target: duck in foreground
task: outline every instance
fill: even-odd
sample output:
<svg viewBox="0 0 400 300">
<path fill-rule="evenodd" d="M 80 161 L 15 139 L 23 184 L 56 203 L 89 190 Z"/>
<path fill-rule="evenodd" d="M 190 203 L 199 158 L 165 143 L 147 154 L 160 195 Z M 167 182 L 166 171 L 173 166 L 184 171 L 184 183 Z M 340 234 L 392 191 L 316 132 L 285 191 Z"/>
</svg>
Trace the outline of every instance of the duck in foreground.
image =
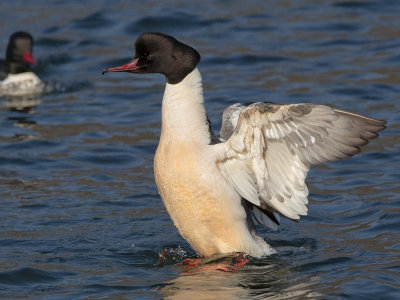
<svg viewBox="0 0 400 300">
<path fill-rule="evenodd" d="M 44 84 L 35 73 L 30 70 L 30 65 L 36 63 L 36 61 L 32 54 L 33 50 L 33 38 L 29 33 L 20 31 L 22 32 L 16 32 L 10 36 L 9 42 L 7 47 L 6 56 L 6 60 L 0 60 L 0 95 L 13 96 L 38 93 L 42 92 Z"/>
<path fill-rule="evenodd" d="M 212 132 L 204 105 L 202 81 L 197 65 L 201 57 L 195 49 L 178 41 L 173 37 L 160 33 L 144 33 L 135 42 L 135 58 L 126 65 L 106 69 L 102 72 L 160 73 L 165 75 L 167 81 L 162 103 L 162 130 L 154 162 L 155 178 L 159 192 L 167 210 L 179 232 L 201 256 L 237 252 L 243 252 L 255 257 L 272 254 L 276 251 L 257 234 L 255 224 L 261 223 L 276 231 L 280 221 L 280 214 L 294 221 L 307 214 L 308 192 L 305 182 L 306 175 L 311 165 L 348 158 L 360 152 L 360 146 L 367 144 L 369 139 L 375 138 L 386 122 L 331 107 L 306 103 L 284 105 L 271 103 L 234 104 L 223 112 L 222 128 L 218 139 Z"/>
</svg>

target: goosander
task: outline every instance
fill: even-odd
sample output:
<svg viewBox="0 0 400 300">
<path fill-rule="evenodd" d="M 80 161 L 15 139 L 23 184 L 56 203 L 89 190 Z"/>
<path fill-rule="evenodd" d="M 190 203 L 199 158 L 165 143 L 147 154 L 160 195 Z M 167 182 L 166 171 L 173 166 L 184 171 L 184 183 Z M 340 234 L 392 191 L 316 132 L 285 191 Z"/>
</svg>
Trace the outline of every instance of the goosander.
<svg viewBox="0 0 400 300">
<path fill-rule="evenodd" d="M 32 36 L 26 32 L 16 32 L 10 36 L 6 54 L 6 60 L 0 60 L 0 95 L 13 96 L 40 93 L 42 92 L 44 84 L 35 73 L 30 70 L 30 65 L 36 63 L 36 61 L 32 54 L 33 42 Z"/>
<path fill-rule="evenodd" d="M 160 195 L 171 218 L 180 233 L 201 256 L 206 257 L 217 254 L 240 252 L 256 257 L 269 255 L 276 252 L 256 231 L 256 224 L 261 223 L 276 231 L 280 221 L 280 214 L 294 221 L 307 214 L 308 192 L 305 182 L 306 175 L 311 165 L 348 158 L 360 152 L 360 146 L 367 144 L 369 139 L 375 138 L 386 122 L 327 106 L 308 103 L 291 104 L 257 103 L 232 105 L 223 112 L 223 121 L 219 139 L 212 132 L 204 105 L 202 79 L 197 66 L 201 57 L 196 50 L 168 35 L 160 33 L 144 33 L 135 41 L 135 55 L 132 61 L 122 66 L 106 69 L 102 72 L 160 73 L 166 76 L 166 85 L 162 103 L 162 128 L 158 147 L 155 154 L 154 167 L 155 179 Z"/>
</svg>

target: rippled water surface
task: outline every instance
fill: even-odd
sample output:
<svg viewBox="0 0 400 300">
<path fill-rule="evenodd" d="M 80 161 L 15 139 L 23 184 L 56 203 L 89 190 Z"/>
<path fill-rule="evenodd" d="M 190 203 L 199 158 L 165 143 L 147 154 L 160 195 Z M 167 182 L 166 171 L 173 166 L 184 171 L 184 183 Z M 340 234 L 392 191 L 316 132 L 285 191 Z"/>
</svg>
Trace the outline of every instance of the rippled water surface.
<svg viewBox="0 0 400 300">
<path fill-rule="evenodd" d="M 34 70 L 51 88 L 48 93 L 32 99 L 0 98 L 0 298 L 81 299 L 272 299 L 337 298 L 356 299 L 400 298 L 400 1 L 200 1 L 188 3 L 184 1 L 35 1 L 1 0 L 0 5 L 0 54 L 4 55 L 9 35 L 18 30 L 29 30 L 35 38 L 34 56 L 39 60 Z M 198 49 L 203 56 L 199 68 L 203 76 L 207 109 L 215 130 L 219 130 L 221 112 L 227 105 L 240 101 L 266 100 L 283 103 L 308 102 L 332 105 L 388 121 L 388 128 L 359 155 L 349 160 L 314 167 L 307 176 L 310 193 L 309 215 L 297 223 L 284 219 L 277 233 L 260 227 L 261 235 L 278 250 L 278 254 L 262 259 L 253 259 L 237 273 L 210 271 L 186 274 L 173 257 L 160 264 L 158 255 L 166 249 L 191 255 L 193 251 L 177 232 L 165 210 L 154 183 L 152 163 L 160 132 L 160 108 L 165 79 L 160 75 L 142 75 L 116 74 L 101 76 L 101 69 L 128 62 L 133 54 L 133 41 L 144 31 L 162 31 L 173 35 Z"/>
</svg>

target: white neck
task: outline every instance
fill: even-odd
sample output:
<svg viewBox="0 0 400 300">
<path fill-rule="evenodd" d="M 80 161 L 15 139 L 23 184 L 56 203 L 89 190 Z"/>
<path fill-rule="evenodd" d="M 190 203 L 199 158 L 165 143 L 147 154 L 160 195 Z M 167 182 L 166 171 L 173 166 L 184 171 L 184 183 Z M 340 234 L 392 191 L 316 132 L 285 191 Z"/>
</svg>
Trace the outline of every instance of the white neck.
<svg viewBox="0 0 400 300">
<path fill-rule="evenodd" d="M 166 84 L 162 105 L 162 133 L 161 138 L 191 142 L 199 142 L 203 144 L 210 144 L 210 137 L 205 108 L 203 103 L 204 101 L 201 75 L 196 67 L 192 72 L 187 75 L 182 81 L 176 84 Z"/>
</svg>

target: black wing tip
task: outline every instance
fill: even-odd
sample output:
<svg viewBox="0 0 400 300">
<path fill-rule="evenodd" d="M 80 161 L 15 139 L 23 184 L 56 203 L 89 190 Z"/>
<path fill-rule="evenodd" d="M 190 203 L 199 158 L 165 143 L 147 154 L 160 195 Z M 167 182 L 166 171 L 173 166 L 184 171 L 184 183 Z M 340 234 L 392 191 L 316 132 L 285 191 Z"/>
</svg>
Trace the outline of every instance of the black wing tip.
<svg viewBox="0 0 400 300">
<path fill-rule="evenodd" d="M 271 219 L 275 224 L 279 226 L 280 224 L 280 223 L 277 219 L 274 214 L 274 212 L 277 213 L 277 211 L 276 211 L 269 206 L 265 204 L 265 205 L 260 206 L 254 205 L 256 207 Z M 262 204 L 264 204 L 263 202 Z"/>
<path fill-rule="evenodd" d="M 253 208 L 257 208 L 259 210 L 264 214 L 274 223 L 279 226 L 281 224 L 275 216 L 274 213 L 278 213 L 278 212 L 265 203 L 261 203 L 261 206 L 256 205 L 253 203 L 244 198 L 242 198 L 242 203 L 246 206 L 252 210 Z M 256 220 L 259 224 L 264 224 L 257 218 L 255 218 Z"/>
</svg>

